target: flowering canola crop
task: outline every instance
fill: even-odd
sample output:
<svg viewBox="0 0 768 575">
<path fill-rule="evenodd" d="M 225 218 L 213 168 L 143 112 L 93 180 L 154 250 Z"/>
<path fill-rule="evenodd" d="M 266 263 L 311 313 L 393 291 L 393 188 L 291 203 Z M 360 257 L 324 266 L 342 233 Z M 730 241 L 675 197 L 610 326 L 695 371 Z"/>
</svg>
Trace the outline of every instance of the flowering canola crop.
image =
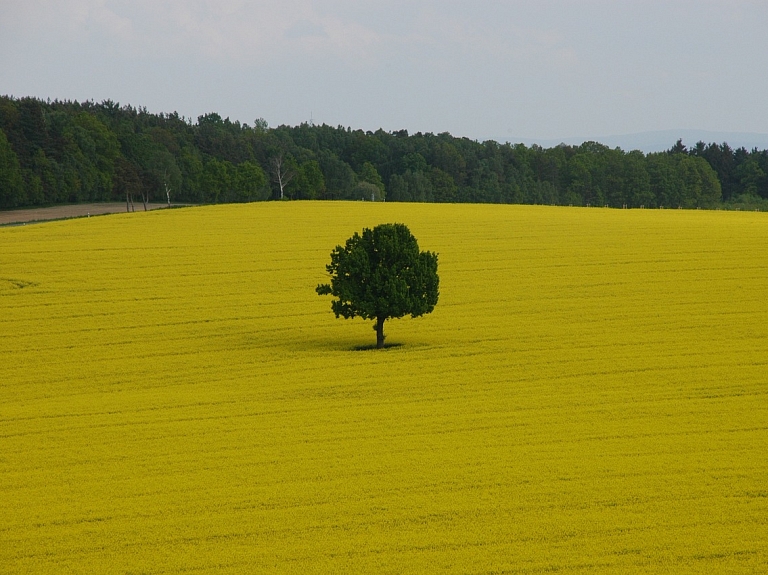
<svg viewBox="0 0 768 575">
<path fill-rule="evenodd" d="M 0 229 L 0 573 L 608 573 L 762 573 L 768 570 L 768 222 L 763 213 L 665 210 L 621 210 L 526 206 L 276 202 L 134 213 Z M 332 249 L 360 229 L 386 222 L 406 223 L 424 250 L 439 252 L 440 301 L 430 316 L 386 322 L 387 343 L 402 344 L 379 351 L 362 348 L 375 342 L 371 321 L 334 319 L 329 299 L 316 296 Z"/>
</svg>

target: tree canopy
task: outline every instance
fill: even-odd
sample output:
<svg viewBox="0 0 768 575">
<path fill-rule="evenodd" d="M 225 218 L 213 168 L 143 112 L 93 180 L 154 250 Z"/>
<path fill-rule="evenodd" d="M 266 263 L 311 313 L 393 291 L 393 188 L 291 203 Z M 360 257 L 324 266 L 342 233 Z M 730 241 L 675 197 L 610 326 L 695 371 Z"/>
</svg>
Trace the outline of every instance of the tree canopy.
<svg viewBox="0 0 768 575">
<path fill-rule="evenodd" d="M 349 127 L 307 124 L 271 128 L 260 118 L 250 125 L 211 113 L 199 116 L 195 122 L 176 113 L 158 114 L 113 102 L 43 101 L 35 98 L 0 97 L 0 209 L 71 202 L 116 201 L 135 195 L 145 201 L 165 201 L 167 191 L 174 202 L 197 203 L 242 202 L 281 198 L 430 202 L 472 202 L 627 207 L 717 207 L 723 202 L 768 201 L 768 151 L 733 149 L 725 143 L 699 143 L 689 149 L 679 141 L 666 152 L 648 154 L 608 147 L 595 142 L 547 148 L 489 141 L 481 142 L 445 134 L 353 130 Z"/>
<path fill-rule="evenodd" d="M 377 335 L 377 349 L 384 346 L 383 326 L 386 319 L 409 315 L 416 317 L 432 312 L 438 300 L 439 278 L 437 272 L 437 254 L 427 251 L 420 252 L 417 240 L 405 224 L 380 224 L 372 229 L 364 228 L 361 235 L 356 232 L 343 246 L 338 246 L 331 252 L 331 262 L 325 267 L 331 276 L 331 284 L 319 284 L 316 289 L 318 295 L 331 295 L 337 298 L 330 305 L 336 317 L 351 318 L 358 317 L 375 320 L 374 329 Z"/>
</svg>

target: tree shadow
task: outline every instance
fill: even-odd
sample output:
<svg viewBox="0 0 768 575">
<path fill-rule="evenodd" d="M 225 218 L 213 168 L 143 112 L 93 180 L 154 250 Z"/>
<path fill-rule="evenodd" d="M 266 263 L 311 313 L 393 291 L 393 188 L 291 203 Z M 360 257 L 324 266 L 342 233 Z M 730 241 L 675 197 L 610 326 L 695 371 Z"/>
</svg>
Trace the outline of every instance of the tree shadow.
<svg viewBox="0 0 768 575">
<path fill-rule="evenodd" d="M 403 347 L 405 345 L 401 343 L 385 343 L 383 348 L 377 348 L 376 344 L 364 345 L 355 346 L 351 348 L 351 351 L 367 351 L 381 349 L 385 350 L 388 349 Z"/>
</svg>

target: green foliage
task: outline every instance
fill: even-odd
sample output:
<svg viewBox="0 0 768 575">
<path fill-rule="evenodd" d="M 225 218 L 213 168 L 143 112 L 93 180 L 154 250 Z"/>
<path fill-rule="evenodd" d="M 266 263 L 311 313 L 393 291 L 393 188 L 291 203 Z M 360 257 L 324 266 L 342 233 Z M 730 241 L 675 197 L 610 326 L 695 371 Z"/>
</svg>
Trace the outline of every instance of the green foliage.
<svg viewBox="0 0 768 575">
<path fill-rule="evenodd" d="M 701 158 L 680 153 L 674 154 L 652 154 L 648 156 L 651 187 L 651 192 L 659 205 L 666 207 L 681 207 L 685 208 L 706 207 L 712 207 L 720 201 L 722 196 L 721 186 L 714 171 L 708 163 Z"/>
<path fill-rule="evenodd" d="M 114 163 L 120 155 L 120 144 L 117 138 L 98 117 L 83 111 L 74 117 L 73 136 L 78 140 L 78 146 L 87 158 L 87 162 L 95 168 L 95 178 L 92 184 L 92 189 L 88 191 L 89 199 L 104 200 L 110 200 L 113 184 L 112 179 L 114 172 Z"/>
<path fill-rule="evenodd" d="M 389 198 L 395 201 L 418 202 L 429 202 L 433 201 L 433 193 L 432 184 L 429 178 L 421 171 L 414 172 L 407 169 L 403 175 L 394 174 L 390 180 L 390 191 Z"/>
<path fill-rule="evenodd" d="M 384 191 L 379 187 L 366 181 L 359 181 L 355 188 L 354 197 L 366 201 L 384 201 Z"/>
<path fill-rule="evenodd" d="M 309 160 L 304 162 L 299 166 L 297 175 L 293 180 L 292 185 L 295 190 L 296 197 L 300 199 L 317 199 L 323 197 L 326 189 L 325 179 L 318 160 Z"/>
<path fill-rule="evenodd" d="M 182 199 L 196 203 L 200 203 L 205 200 L 202 185 L 203 163 L 201 153 L 194 146 L 189 145 L 182 148 L 180 152 L 177 164 L 180 170 L 181 178 L 181 183 Z"/>
<path fill-rule="evenodd" d="M 204 200 L 210 203 L 218 203 L 220 199 L 227 195 L 231 185 L 232 164 L 226 160 L 221 161 L 214 157 L 212 157 L 205 163 L 201 177 L 201 186 L 205 193 Z"/>
<path fill-rule="evenodd" d="M 432 167 L 428 175 L 429 180 L 435 202 L 451 203 L 457 201 L 457 186 L 453 177 L 449 174 L 437 167 Z"/>
<path fill-rule="evenodd" d="M 165 199 L 169 189 L 174 202 L 238 202 L 283 197 L 294 199 L 369 199 L 407 202 L 479 202 L 642 207 L 712 207 L 744 197 L 768 199 L 768 151 L 733 149 L 726 144 L 697 144 L 689 149 L 679 141 L 667 152 L 653 155 L 612 149 L 596 142 L 550 148 L 474 141 L 442 134 L 351 130 L 351 128 L 304 124 L 271 128 L 260 118 L 251 127 L 213 113 L 200 116 L 195 123 L 174 113 L 158 114 L 108 101 L 99 104 L 0 97 L 0 128 L 5 135 L 0 181 L 6 182 L 0 200 L 2 207 L 78 201 L 121 200 L 127 191 L 146 200 Z M 284 158 L 287 181 L 275 183 L 273 160 L 278 154 Z"/>
<path fill-rule="evenodd" d="M 735 171 L 742 188 L 742 193 L 748 196 L 758 196 L 762 184 L 766 178 L 766 174 L 761 167 L 756 158 L 750 158 L 741 164 Z"/>
<path fill-rule="evenodd" d="M 371 162 L 365 161 L 359 175 L 359 179 L 361 183 L 367 183 L 374 186 L 378 189 L 378 193 L 374 193 L 378 201 L 384 200 L 385 194 L 385 185 L 379 173 Z"/>
<path fill-rule="evenodd" d="M 15 152 L 11 147 L 3 130 L 0 128 L 0 206 L 5 208 L 23 205 L 25 192 L 20 165 Z"/>
<path fill-rule="evenodd" d="M 325 198 L 330 199 L 354 199 L 354 192 L 357 181 L 356 175 L 349 164 L 340 159 L 337 155 L 330 150 L 321 150 L 319 154 L 319 163 L 325 177 L 326 189 Z"/>
<path fill-rule="evenodd" d="M 372 229 L 365 228 L 361 234 L 356 233 L 342 246 L 338 246 L 331 252 L 331 263 L 325 267 L 331 276 L 331 284 L 319 284 L 316 289 L 318 295 L 331 295 L 337 298 L 330 305 L 336 317 L 350 318 L 359 317 L 376 320 L 377 347 L 382 347 L 384 339 L 383 326 L 385 320 L 409 315 L 416 317 L 432 312 L 438 300 L 437 254 L 428 251 L 420 252 L 417 241 L 405 224 L 381 224 Z"/>
<path fill-rule="evenodd" d="M 132 163 L 121 157 L 116 162 L 115 175 L 114 180 L 115 192 L 121 199 L 125 198 L 127 202 L 129 198 L 137 197 L 141 194 L 142 186 L 141 179 L 136 166 Z"/>
<path fill-rule="evenodd" d="M 233 201 L 249 201 L 264 200 L 268 198 L 270 194 L 267 177 L 264 171 L 257 163 L 250 161 L 245 161 L 235 167 L 232 185 L 232 193 Z"/>
</svg>

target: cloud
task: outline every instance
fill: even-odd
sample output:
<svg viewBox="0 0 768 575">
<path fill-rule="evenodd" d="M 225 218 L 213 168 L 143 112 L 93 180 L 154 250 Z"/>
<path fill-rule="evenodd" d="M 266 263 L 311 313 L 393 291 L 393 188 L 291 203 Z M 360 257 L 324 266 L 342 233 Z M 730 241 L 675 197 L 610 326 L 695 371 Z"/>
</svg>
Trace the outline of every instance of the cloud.
<svg viewBox="0 0 768 575">
<path fill-rule="evenodd" d="M 615 133 L 682 126 L 736 130 L 765 130 L 760 98 L 768 88 L 768 76 L 754 72 L 768 66 L 762 25 L 768 18 L 768 4 L 762 0 L 625 0 L 473 0 L 1 0 L 0 35 L 0 72 L 5 90 L 18 95 L 37 94 L 46 97 L 105 97 L 141 104 L 180 107 L 195 113 L 216 109 L 249 121 L 257 114 L 279 122 L 333 109 L 332 122 L 348 125 L 364 119 L 367 125 L 466 133 L 488 133 L 501 124 L 520 135 L 566 135 L 582 131 Z"/>
<path fill-rule="evenodd" d="M 560 62 L 565 54 L 572 58 L 575 52 L 563 45 L 554 45 L 545 37 L 553 31 L 516 25 L 507 26 L 510 8 L 496 9 L 499 18 L 488 17 L 489 6 L 480 5 L 476 11 L 466 2 L 437 3 L 427 0 L 376 2 L 361 0 L 285 0 L 281 1 L 209 0 L 6 0 L 4 19 L 7 36 L 5 42 L 20 45 L 31 41 L 60 49 L 75 44 L 93 43 L 101 50 L 130 57 L 201 58 L 227 66 L 261 66 L 284 58 L 335 59 L 352 67 L 377 65 L 392 59 L 418 60 L 423 54 L 427 61 L 450 63 L 450 59 L 475 57 L 513 59 L 547 54 Z"/>
<path fill-rule="evenodd" d="M 303 20 L 296 23 L 286 30 L 284 34 L 284 38 L 289 39 L 295 39 L 311 37 L 327 37 L 328 35 L 322 25 L 305 20 Z"/>
</svg>

